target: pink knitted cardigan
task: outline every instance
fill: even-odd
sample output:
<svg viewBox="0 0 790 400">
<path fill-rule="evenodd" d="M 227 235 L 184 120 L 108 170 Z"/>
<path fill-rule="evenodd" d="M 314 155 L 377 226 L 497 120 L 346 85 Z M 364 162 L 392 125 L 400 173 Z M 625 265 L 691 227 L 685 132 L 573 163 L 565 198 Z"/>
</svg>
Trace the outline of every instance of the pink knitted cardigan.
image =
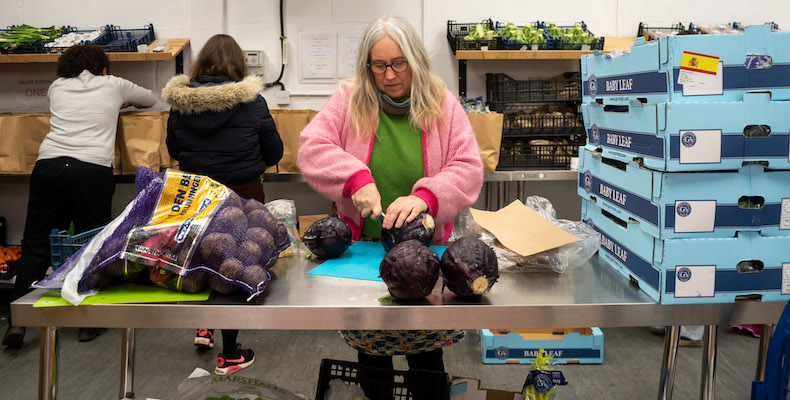
<svg viewBox="0 0 790 400">
<path fill-rule="evenodd" d="M 297 161 L 302 174 L 313 189 L 337 204 L 338 214 L 351 228 L 354 241 L 359 239 L 362 227 L 362 217 L 349 198 L 363 186 L 374 181 L 368 166 L 375 136 L 371 135 L 364 139 L 354 134 L 347 119 L 351 89 L 349 85 L 342 85 L 321 110 L 301 132 Z M 442 105 L 443 122 L 423 131 L 423 153 L 425 177 L 416 182 L 411 193 L 425 200 L 436 223 L 435 240 L 448 240 L 455 216 L 463 209 L 476 201 L 483 183 L 483 168 L 478 145 L 469 121 L 461 105 L 448 90 Z"/>
</svg>

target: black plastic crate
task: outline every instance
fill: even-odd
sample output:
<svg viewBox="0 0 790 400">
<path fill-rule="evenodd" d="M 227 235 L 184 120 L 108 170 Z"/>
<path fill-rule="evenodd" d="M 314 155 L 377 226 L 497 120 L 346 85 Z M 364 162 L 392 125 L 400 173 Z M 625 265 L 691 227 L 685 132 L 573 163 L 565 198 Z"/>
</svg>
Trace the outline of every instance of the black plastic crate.
<svg viewBox="0 0 790 400">
<path fill-rule="evenodd" d="M 564 113 L 545 113 L 527 114 L 507 113 L 504 114 L 503 129 L 503 137 L 546 136 L 567 136 L 584 134 L 582 115 L 577 113 L 572 114 Z"/>
<path fill-rule="evenodd" d="M 582 21 L 573 25 L 557 25 L 557 28 L 564 30 L 573 28 L 577 25 L 581 25 L 587 32 L 592 41 L 588 43 L 577 42 L 573 42 L 563 38 L 552 36 L 548 30 L 549 25 L 543 21 L 537 21 L 533 25 L 545 30 L 544 31 L 551 39 L 552 45 L 552 49 L 557 50 L 579 50 L 586 49 L 585 45 L 590 48 L 586 50 L 602 50 L 604 47 L 604 37 L 597 37 L 587 29 L 586 23 Z"/>
<path fill-rule="evenodd" d="M 531 137 L 525 138 L 502 138 L 500 156 L 497 170 L 545 169 L 549 170 L 562 169 L 569 169 L 571 157 L 578 157 L 578 149 L 586 140 L 584 135 L 575 135 L 562 138 L 558 137 L 538 138 Z"/>
<path fill-rule="evenodd" d="M 541 43 L 527 42 L 521 42 L 508 38 L 502 38 L 504 50 L 548 50 L 553 48 L 553 40 L 544 30 L 543 36 L 545 41 Z M 496 22 L 495 27 L 497 32 L 498 32 L 508 25 L 505 23 Z M 515 25 L 520 29 L 522 29 L 524 25 Z M 530 24 L 537 29 L 540 29 L 534 24 Z"/>
<path fill-rule="evenodd" d="M 674 35 L 682 33 L 687 31 L 682 23 L 674 24 L 668 27 L 656 26 L 649 26 L 646 23 L 640 22 L 638 28 L 637 37 L 642 37 L 650 32 L 659 32 L 665 35 Z"/>
<path fill-rule="evenodd" d="M 495 37 L 490 40 L 465 40 L 464 37 L 474 30 L 477 23 L 458 23 L 452 20 L 447 20 L 447 38 L 454 55 L 457 50 L 479 50 L 483 47 L 487 46 L 489 50 L 500 50 L 505 48 L 501 37 Z M 491 19 L 487 19 L 480 22 L 487 29 L 494 30 L 494 25 Z"/>
<path fill-rule="evenodd" d="M 442 393 L 441 397 L 435 400 L 450 400 L 450 382 L 447 374 L 433 371 L 417 370 L 402 371 L 377 369 L 362 367 L 359 363 L 328 359 L 322 359 L 321 367 L 316 394 L 316 400 L 324 400 L 329 387 L 329 382 L 334 379 L 339 379 L 348 384 L 361 384 L 382 385 L 389 384 L 391 378 L 394 386 L 392 396 L 387 400 L 412 400 L 417 399 L 412 395 L 414 386 L 434 388 L 436 392 Z M 370 376 L 371 371 L 387 378 L 375 378 Z"/>
<path fill-rule="evenodd" d="M 486 73 L 486 101 L 492 111 L 501 111 L 507 106 L 516 103 L 535 103 L 565 101 L 581 101 L 581 84 L 580 75 L 574 71 L 555 78 L 535 78 L 524 80 L 516 80 L 503 73 Z"/>
<path fill-rule="evenodd" d="M 143 44 L 148 45 L 155 40 L 154 28 L 152 23 L 141 29 L 122 29 L 117 26 L 109 26 L 109 39 L 106 43 L 99 45 L 107 52 L 137 52 L 137 46 Z"/>
</svg>

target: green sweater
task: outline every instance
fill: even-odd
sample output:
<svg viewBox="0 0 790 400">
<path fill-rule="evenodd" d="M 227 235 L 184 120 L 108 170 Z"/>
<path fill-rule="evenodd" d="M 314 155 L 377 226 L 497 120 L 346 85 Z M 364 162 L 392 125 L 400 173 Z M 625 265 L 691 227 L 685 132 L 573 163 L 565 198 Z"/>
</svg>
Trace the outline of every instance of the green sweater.
<svg viewBox="0 0 790 400">
<path fill-rule="evenodd" d="M 405 196 L 412 193 L 412 188 L 416 181 L 424 177 L 424 168 L 422 134 L 421 130 L 414 127 L 409 123 L 409 115 L 397 116 L 380 111 L 380 120 L 370 159 L 369 167 L 381 197 L 382 212 L 385 212 L 388 206 L 399 197 Z M 366 218 L 363 223 L 362 234 L 372 238 L 381 238 L 382 221 Z"/>
</svg>

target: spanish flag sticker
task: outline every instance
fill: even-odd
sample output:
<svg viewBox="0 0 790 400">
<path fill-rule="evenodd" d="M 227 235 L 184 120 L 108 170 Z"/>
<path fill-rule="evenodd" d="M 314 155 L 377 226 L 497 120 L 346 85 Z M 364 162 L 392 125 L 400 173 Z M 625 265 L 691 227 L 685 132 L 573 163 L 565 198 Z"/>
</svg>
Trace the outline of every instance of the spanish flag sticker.
<svg viewBox="0 0 790 400">
<path fill-rule="evenodd" d="M 719 61 L 719 57 L 712 56 L 689 52 L 684 52 L 680 66 L 681 70 L 685 70 L 715 75 L 717 74 Z"/>
</svg>

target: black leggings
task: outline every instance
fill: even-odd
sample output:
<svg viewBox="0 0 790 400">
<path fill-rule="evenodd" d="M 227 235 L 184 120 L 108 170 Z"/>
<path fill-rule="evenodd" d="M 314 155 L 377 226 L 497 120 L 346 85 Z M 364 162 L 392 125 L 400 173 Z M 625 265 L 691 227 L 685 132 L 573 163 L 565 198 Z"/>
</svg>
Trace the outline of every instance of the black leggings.
<svg viewBox="0 0 790 400">
<path fill-rule="evenodd" d="M 265 196 L 263 190 L 262 183 L 256 180 L 256 181 L 247 182 L 228 186 L 241 197 L 245 199 L 254 199 L 262 203 L 265 201 Z M 232 357 L 236 355 L 236 349 L 238 348 L 237 339 L 239 331 L 240 330 L 222 329 L 223 347 L 222 353 L 227 357 Z M 213 329 L 210 330 L 213 335 Z"/>
<path fill-rule="evenodd" d="M 238 346 L 237 341 L 239 330 L 233 329 L 221 329 L 222 334 L 223 344 L 222 343 L 223 348 L 221 353 L 227 357 L 234 357 L 236 354 L 236 350 Z M 213 335 L 214 329 L 208 329 Z"/>
<path fill-rule="evenodd" d="M 435 374 L 427 375 L 416 370 L 434 371 L 444 373 L 443 354 L 442 348 L 414 354 L 405 355 L 410 370 L 405 379 L 407 386 L 411 389 L 414 400 L 444 400 L 442 394 L 445 387 L 445 381 L 437 381 Z M 394 387 L 394 376 L 389 372 L 376 371 L 363 369 L 360 373 L 362 378 L 362 388 L 369 399 L 374 400 L 391 400 Z M 358 350 L 358 362 L 363 367 L 389 371 L 393 370 L 393 356 L 379 355 L 372 355 Z"/>
<path fill-rule="evenodd" d="M 31 175 L 27 213 L 22 242 L 22 255 L 17 264 L 17 276 L 13 293 L 13 300 L 20 298 L 30 291 L 30 284 L 43 278 L 50 263 L 50 234 L 53 229 L 66 230 L 71 222 L 74 222 L 75 232 L 79 233 L 105 225 L 111 221 L 111 205 L 115 187 L 112 168 L 80 161 L 70 157 L 60 157 L 37 161 Z"/>
</svg>

